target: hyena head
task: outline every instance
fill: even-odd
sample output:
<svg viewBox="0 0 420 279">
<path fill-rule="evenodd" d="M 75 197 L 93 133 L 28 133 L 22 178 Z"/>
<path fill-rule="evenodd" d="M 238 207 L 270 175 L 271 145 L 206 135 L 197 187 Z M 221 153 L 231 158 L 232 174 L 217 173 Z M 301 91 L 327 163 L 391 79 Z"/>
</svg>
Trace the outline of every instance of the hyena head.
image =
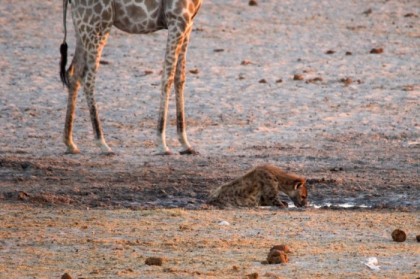
<svg viewBox="0 0 420 279">
<path fill-rule="evenodd" d="M 303 179 L 298 179 L 300 180 L 295 180 L 293 184 L 293 188 L 289 193 L 288 195 L 296 206 L 298 207 L 302 207 L 307 205 L 307 194 L 306 181 Z"/>
</svg>

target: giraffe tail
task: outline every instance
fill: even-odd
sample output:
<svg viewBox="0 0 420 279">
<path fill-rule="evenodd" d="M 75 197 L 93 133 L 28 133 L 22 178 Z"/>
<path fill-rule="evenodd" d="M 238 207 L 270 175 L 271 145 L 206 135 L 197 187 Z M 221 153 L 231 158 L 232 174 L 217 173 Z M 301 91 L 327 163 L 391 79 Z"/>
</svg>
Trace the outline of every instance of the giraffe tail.
<svg viewBox="0 0 420 279">
<path fill-rule="evenodd" d="M 67 5 L 69 1 L 70 0 L 63 0 L 63 17 L 64 33 L 64 37 L 63 42 L 60 46 L 60 52 L 61 56 L 60 63 L 60 78 L 62 82 L 65 86 L 69 87 L 69 83 L 68 76 L 66 72 L 67 58 L 68 46 L 66 42 L 67 31 L 66 24 Z"/>
</svg>

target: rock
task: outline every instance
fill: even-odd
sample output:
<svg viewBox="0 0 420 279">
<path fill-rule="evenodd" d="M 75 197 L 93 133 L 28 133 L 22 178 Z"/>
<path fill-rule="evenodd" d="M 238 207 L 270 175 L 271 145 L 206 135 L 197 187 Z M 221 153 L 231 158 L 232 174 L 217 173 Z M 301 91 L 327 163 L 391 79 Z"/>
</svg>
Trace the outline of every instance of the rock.
<svg viewBox="0 0 420 279">
<path fill-rule="evenodd" d="M 330 55 L 335 53 L 335 51 L 333 50 L 328 50 L 324 53 Z"/>
<path fill-rule="evenodd" d="M 270 264 L 274 264 L 287 263 L 288 261 L 288 257 L 286 253 L 283 251 L 274 249 L 270 251 L 267 257 L 267 262 Z"/>
<path fill-rule="evenodd" d="M 379 54 L 383 53 L 384 49 L 383 51 L 383 48 L 372 48 L 370 52 L 372 54 Z"/>
<path fill-rule="evenodd" d="M 276 245 L 271 248 L 270 251 L 277 250 L 282 251 L 286 253 L 291 253 L 291 251 L 289 247 L 290 246 L 285 245 L 281 244 L 283 245 Z"/>
<path fill-rule="evenodd" d="M 259 274 L 255 272 L 256 273 L 252 273 L 245 276 L 247 277 L 244 278 L 249 279 L 258 279 L 259 278 Z"/>
<path fill-rule="evenodd" d="M 392 235 L 391 235 L 393 240 L 397 242 L 404 242 L 406 239 L 406 233 L 403 231 L 399 229 L 395 229 L 392 233 Z"/>
<path fill-rule="evenodd" d="M 349 77 L 345 78 L 340 79 L 340 83 L 341 82 L 346 86 L 347 86 L 353 83 L 353 80 Z"/>
<path fill-rule="evenodd" d="M 162 266 L 163 262 L 163 258 L 159 257 L 150 257 L 146 259 L 145 262 L 146 265 L 151 265 Z"/>
<path fill-rule="evenodd" d="M 191 69 L 189 72 L 192 74 L 198 74 L 199 72 L 199 70 L 197 69 Z"/>
<path fill-rule="evenodd" d="M 301 74 L 295 74 L 293 78 L 293 80 L 304 80 L 304 76 Z"/>
<path fill-rule="evenodd" d="M 64 273 L 61 277 L 61 279 L 72 279 L 72 278 L 68 273 Z"/>
<path fill-rule="evenodd" d="M 249 6 L 257 6 L 258 4 L 256 0 L 250 0 L 249 2 Z"/>
<path fill-rule="evenodd" d="M 417 242 L 420 242 L 420 235 L 417 235 L 416 238 Z"/>
</svg>

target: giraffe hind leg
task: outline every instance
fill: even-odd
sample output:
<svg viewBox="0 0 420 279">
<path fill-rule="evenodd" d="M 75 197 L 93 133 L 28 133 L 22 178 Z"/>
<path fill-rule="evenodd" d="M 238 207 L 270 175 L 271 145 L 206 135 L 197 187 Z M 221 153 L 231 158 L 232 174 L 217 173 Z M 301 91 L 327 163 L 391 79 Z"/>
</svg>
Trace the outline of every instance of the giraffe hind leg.
<svg viewBox="0 0 420 279">
<path fill-rule="evenodd" d="M 177 132 L 179 141 L 184 149 L 179 154 L 191 154 L 195 155 L 198 154 L 191 146 L 188 141 L 186 131 L 186 126 L 184 104 L 184 98 L 185 78 L 186 58 L 187 48 L 191 31 L 191 27 L 186 30 L 185 34 L 180 51 L 177 63 L 174 82 L 175 81 L 176 104 L 177 114 Z"/>
<path fill-rule="evenodd" d="M 84 70 L 86 62 L 85 53 L 82 47 L 78 44 L 76 48 L 75 54 L 72 62 L 68 70 L 61 75 L 65 78 L 68 91 L 68 98 L 63 140 L 67 147 L 66 154 L 77 154 L 81 152 L 76 145 L 73 140 L 73 127 L 75 116 L 76 103 L 77 99 L 78 91 L 80 87 L 80 83 L 83 77 Z"/>
</svg>

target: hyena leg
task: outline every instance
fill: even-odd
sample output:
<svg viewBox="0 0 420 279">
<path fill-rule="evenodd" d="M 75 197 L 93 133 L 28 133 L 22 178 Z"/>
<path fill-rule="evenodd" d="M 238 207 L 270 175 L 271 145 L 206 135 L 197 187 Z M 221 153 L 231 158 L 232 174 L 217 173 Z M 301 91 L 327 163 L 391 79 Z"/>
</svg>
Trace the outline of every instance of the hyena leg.
<svg viewBox="0 0 420 279">
<path fill-rule="evenodd" d="M 261 205 L 277 206 L 278 207 L 283 208 L 287 208 L 288 206 L 287 202 L 281 201 L 278 196 L 278 190 L 277 192 L 275 183 L 270 181 L 263 184 L 262 186 Z"/>
<path fill-rule="evenodd" d="M 184 149 L 179 153 L 184 154 L 197 154 L 196 150 L 193 150 L 187 139 L 186 128 L 185 114 L 184 107 L 184 98 L 185 76 L 186 60 L 187 48 L 192 27 L 190 27 L 186 30 L 184 39 L 181 47 L 176 69 L 175 76 L 175 89 L 176 97 L 177 119 L 177 132 L 179 141 Z"/>
<path fill-rule="evenodd" d="M 68 88 L 68 94 L 67 111 L 66 115 L 64 133 L 63 140 L 67 148 L 66 153 L 72 154 L 76 154 L 80 153 L 79 149 L 73 141 L 73 126 L 75 117 L 75 113 L 77 97 L 85 65 L 86 54 L 78 41 L 74 57 L 70 67 L 69 68 L 66 73 L 69 81 Z"/>
</svg>

